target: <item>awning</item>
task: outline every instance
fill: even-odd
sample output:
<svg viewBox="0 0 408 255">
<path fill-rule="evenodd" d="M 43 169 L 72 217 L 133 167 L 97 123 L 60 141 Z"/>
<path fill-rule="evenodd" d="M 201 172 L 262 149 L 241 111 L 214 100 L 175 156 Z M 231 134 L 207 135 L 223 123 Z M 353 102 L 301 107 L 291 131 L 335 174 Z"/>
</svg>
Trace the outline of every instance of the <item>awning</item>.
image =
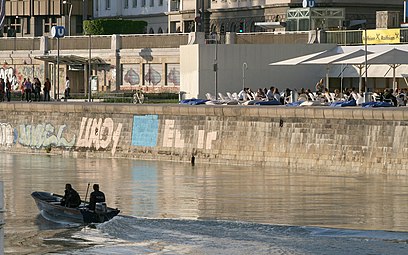
<svg viewBox="0 0 408 255">
<path fill-rule="evenodd" d="M 286 23 L 284 22 L 255 22 L 255 26 L 257 26 L 261 27 L 265 29 L 270 29 L 281 28 L 286 27 Z"/>
<path fill-rule="evenodd" d="M 85 65 L 89 64 L 89 58 L 82 57 L 74 55 L 60 55 L 59 58 L 59 64 L 64 65 Z M 44 56 L 39 56 L 33 57 L 36 59 L 41 61 L 50 62 L 56 64 L 57 64 L 57 55 L 42 55 Z M 96 65 L 100 66 L 103 65 L 111 65 L 102 59 L 98 57 L 93 57 L 95 58 L 91 58 L 91 65 L 95 66 Z"/>
</svg>

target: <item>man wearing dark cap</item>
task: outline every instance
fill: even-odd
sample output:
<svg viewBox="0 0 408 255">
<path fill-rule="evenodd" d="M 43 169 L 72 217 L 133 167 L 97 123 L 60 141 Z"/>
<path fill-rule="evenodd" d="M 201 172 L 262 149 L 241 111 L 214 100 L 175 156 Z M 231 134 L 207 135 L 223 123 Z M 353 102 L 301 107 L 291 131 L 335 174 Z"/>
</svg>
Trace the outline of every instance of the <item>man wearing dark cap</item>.
<svg viewBox="0 0 408 255">
<path fill-rule="evenodd" d="M 96 203 L 105 202 L 105 197 L 104 193 L 99 190 L 99 186 L 98 184 L 94 184 L 93 186 L 93 190 L 95 190 L 90 194 L 90 198 L 89 209 L 91 210 L 95 210 L 95 207 Z"/>
</svg>

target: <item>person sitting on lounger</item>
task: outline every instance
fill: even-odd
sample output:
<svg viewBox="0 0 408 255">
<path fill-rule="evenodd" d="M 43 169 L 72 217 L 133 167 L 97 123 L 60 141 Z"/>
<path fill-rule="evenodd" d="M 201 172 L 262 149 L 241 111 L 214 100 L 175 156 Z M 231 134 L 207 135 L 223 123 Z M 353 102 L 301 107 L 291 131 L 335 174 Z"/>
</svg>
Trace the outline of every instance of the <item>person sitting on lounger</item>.
<svg viewBox="0 0 408 255">
<path fill-rule="evenodd" d="M 65 193 L 61 201 L 61 205 L 67 207 L 74 208 L 78 207 L 81 203 L 81 199 L 78 193 L 78 192 L 73 189 L 71 184 L 66 184 L 65 189 Z"/>
</svg>

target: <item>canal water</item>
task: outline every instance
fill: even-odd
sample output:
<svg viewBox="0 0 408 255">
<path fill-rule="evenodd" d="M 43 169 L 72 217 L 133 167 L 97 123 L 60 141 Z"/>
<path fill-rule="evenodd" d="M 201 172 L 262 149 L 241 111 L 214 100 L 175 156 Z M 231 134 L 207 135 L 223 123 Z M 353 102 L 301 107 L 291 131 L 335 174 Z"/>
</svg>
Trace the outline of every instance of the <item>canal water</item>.
<svg viewBox="0 0 408 255">
<path fill-rule="evenodd" d="M 142 161 L 122 159 L 76 159 L 53 155 L 10 154 L 2 152 L 0 156 L 0 177 L 5 187 L 5 254 L 408 254 L 408 178 L 404 176 L 393 176 L 350 173 L 306 172 L 272 168 L 244 167 L 220 165 L 191 165 L 186 163 Z M 108 222 L 93 226 L 78 226 L 63 222 L 50 222 L 40 215 L 30 194 L 34 191 L 48 191 L 62 194 L 66 183 L 71 183 L 84 200 L 88 184 L 99 183 L 107 198 L 108 206 L 121 208 L 121 215 Z"/>
</svg>

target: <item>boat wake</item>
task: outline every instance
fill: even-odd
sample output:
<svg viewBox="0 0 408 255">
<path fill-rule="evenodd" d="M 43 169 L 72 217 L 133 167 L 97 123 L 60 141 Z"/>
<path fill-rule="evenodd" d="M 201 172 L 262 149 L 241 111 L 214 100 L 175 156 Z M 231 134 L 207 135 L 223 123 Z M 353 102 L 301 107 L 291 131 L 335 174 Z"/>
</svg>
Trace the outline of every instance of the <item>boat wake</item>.
<svg viewBox="0 0 408 255">
<path fill-rule="evenodd" d="M 229 221 L 205 220 L 158 219 L 118 216 L 108 222 L 97 224 L 95 229 L 87 227 L 76 233 L 73 238 L 84 240 L 93 247 L 69 252 L 69 254 L 198 254 L 358 254 L 404 254 L 408 248 L 408 233 L 402 232 L 372 231 L 332 229 L 309 227 L 285 226 Z"/>
</svg>

